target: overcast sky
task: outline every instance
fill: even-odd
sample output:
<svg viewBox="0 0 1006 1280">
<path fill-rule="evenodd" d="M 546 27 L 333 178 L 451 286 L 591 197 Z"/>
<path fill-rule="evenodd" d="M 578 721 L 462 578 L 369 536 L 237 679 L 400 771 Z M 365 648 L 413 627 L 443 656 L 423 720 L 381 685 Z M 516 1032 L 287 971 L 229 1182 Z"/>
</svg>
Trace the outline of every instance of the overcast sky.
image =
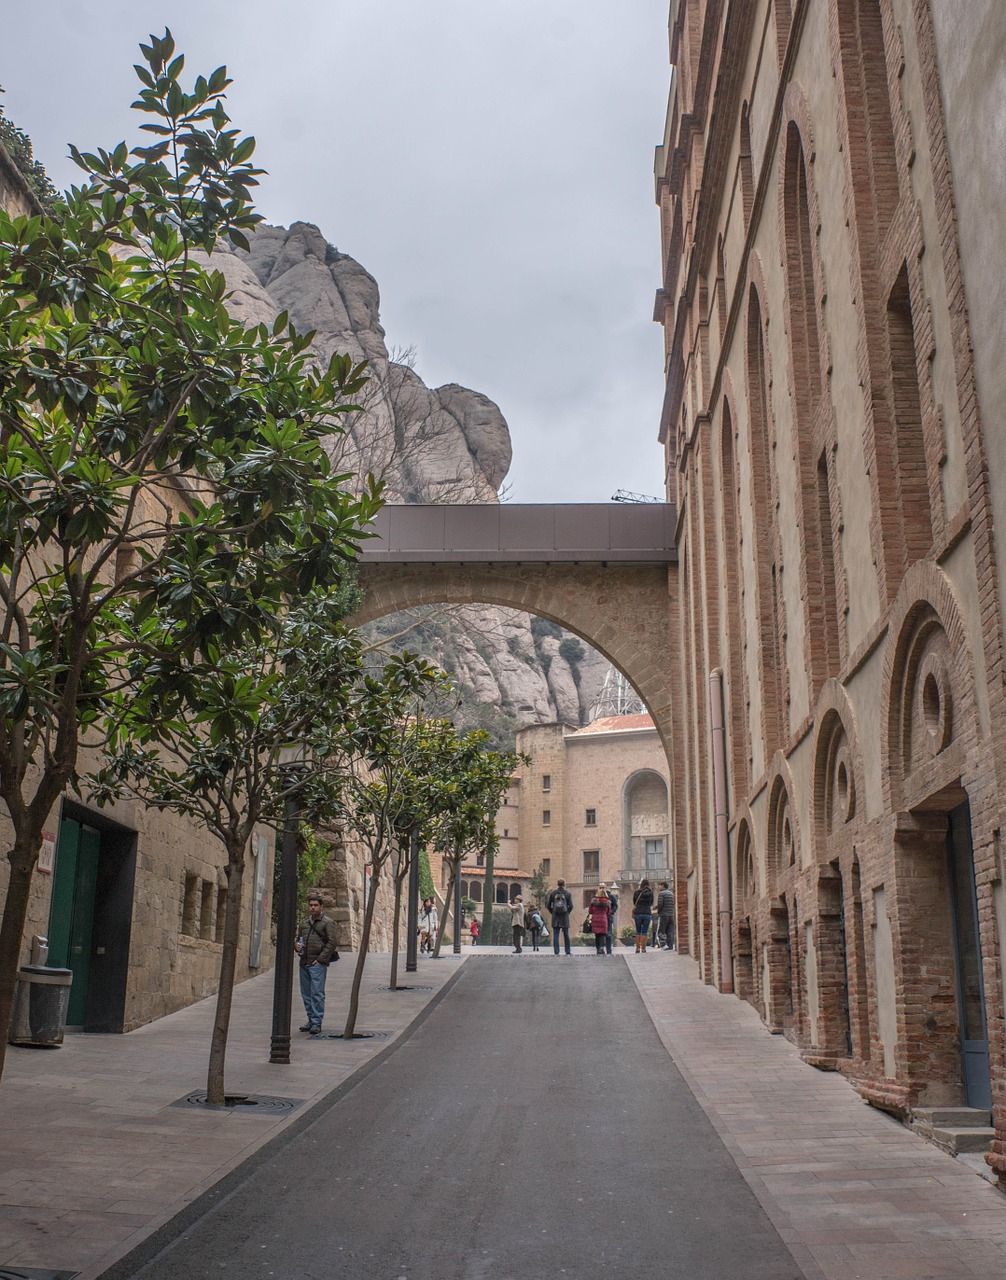
<svg viewBox="0 0 1006 1280">
<path fill-rule="evenodd" d="M 0 69 L 7 114 L 28 133 L 58 188 L 77 179 L 65 157 L 68 140 L 85 149 L 138 138 L 130 113 L 138 42 L 169 25 L 191 76 L 225 62 L 234 81 L 227 104 L 235 124 L 258 139 L 256 159 L 268 172 L 259 192 L 258 207 L 270 223 L 313 222 L 342 251 L 357 259 L 378 280 L 389 347 L 416 347 L 420 374 L 430 386 L 456 381 L 493 397 L 509 422 L 514 448 L 512 501 L 607 501 L 616 488 L 662 495 L 662 463 L 656 437 L 663 386 L 660 330 L 651 317 L 660 272 L 658 222 L 653 197 L 653 147 L 661 140 L 667 97 L 667 0 L 377 0 L 306 0 L 298 4 L 204 0 L 50 0 L 21 6 L 16 20 L 5 24 Z"/>
</svg>

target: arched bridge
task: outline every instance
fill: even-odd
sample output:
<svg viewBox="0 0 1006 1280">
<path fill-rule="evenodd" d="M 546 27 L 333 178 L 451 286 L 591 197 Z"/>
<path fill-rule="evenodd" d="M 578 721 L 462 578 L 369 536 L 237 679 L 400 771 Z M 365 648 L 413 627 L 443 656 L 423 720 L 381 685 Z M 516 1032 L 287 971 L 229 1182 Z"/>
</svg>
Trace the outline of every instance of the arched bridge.
<svg viewBox="0 0 1006 1280">
<path fill-rule="evenodd" d="M 355 620 L 360 624 L 419 604 L 486 603 L 517 609 L 552 620 L 584 639 L 626 675 L 648 708 L 667 748 L 671 740 L 671 638 L 668 592 L 669 567 L 676 563 L 674 504 L 612 504 L 548 505 L 385 505 L 360 556 L 360 584 L 366 596 Z"/>
</svg>

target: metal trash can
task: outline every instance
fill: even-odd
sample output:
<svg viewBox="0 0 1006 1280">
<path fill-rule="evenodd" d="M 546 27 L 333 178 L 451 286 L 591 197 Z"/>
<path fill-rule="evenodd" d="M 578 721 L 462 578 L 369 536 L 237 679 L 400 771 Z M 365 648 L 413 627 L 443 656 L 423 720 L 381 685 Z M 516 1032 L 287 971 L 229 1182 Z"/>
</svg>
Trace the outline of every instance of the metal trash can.
<svg viewBox="0 0 1006 1280">
<path fill-rule="evenodd" d="M 9 1042 L 14 1045 L 44 1047 L 55 1047 L 62 1044 L 73 974 L 72 970 L 41 965 L 29 965 L 20 967 L 12 1016 Z"/>
</svg>

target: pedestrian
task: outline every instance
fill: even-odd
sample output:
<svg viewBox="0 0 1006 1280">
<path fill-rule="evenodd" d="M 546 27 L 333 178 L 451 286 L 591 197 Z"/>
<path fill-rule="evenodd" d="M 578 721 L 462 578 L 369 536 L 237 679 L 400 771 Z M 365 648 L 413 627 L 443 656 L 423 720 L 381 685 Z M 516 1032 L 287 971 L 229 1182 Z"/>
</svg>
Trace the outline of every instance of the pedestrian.
<svg viewBox="0 0 1006 1280">
<path fill-rule="evenodd" d="M 473 946 L 478 944 L 479 928 L 477 918 L 473 917 L 470 927 L 471 942 Z"/>
<path fill-rule="evenodd" d="M 527 924 L 531 939 L 532 949 L 533 952 L 538 952 L 539 948 L 539 938 L 544 927 L 544 920 L 536 903 L 532 905 L 527 916 Z"/>
<path fill-rule="evenodd" d="M 646 954 L 647 939 L 651 923 L 653 900 L 653 892 L 648 879 L 644 877 L 633 894 L 633 915 L 636 932 L 636 953 Z"/>
<path fill-rule="evenodd" d="M 439 920 L 434 898 L 425 898 L 419 918 L 420 944 L 420 952 L 432 953 L 439 926 Z"/>
<path fill-rule="evenodd" d="M 325 1006 L 325 987 L 328 964 L 339 959 L 335 924 L 322 910 L 322 902 L 320 896 L 312 895 L 308 899 L 308 917 L 301 928 L 295 943 L 295 950 L 300 958 L 300 987 L 307 1020 L 300 1030 L 316 1036 L 321 1032 Z"/>
<path fill-rule="evenodd" d="M 607 891 L 610 908 L 610 915 L 609 928 L 605 943 L 607 955 L 611 955 L 613 940 L 617 937 L 616 928 L 616 919 L 619 902 L 616 882 L 612 882 Z"/>
<path fill-rule="evenodd" d="M 514 950 L 514 954 L 522 954 L 522 942 L 525 929 L 525 909 L 520 895 L 516 895 L 510 904 Z"/>
<path fill-rule="evenodd" d="M 552 917 L 553 950 L 555 955 L 559 955 L 559 938 L 560 932 L 564 935 L 566 956 L 571 955 L 570 932 L 570 917 L 573 906 L 572 896 L 565 886 L 565 881 L 559 878 L 556 888 L 550 892 L 546 905 Z"/>
<path fill-rule="evenodd" d="M 611 953 L 605 951 L 605 943 L 610 937 L 610 903 L 605 889 L 602 884 L 588 905 L 588 919 L 591 932 L 594 938 L 596 955 L 600 956 Z"/>
<path fill-rule="evenodd" d="M 674 914 L 674 895 L 667 881 L 661 881 L 657 901 L 657 916 L 658 920 L 657 937 L 657 946 L 663 949 L 674 950 L 675 927 Z"/>
</svg>

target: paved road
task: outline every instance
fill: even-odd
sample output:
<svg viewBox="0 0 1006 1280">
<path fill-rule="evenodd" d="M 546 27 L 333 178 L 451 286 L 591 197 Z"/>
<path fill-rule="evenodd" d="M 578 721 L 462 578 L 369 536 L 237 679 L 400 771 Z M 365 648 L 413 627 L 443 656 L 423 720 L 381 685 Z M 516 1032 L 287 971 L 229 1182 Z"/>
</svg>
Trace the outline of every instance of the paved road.
<svg viewBox="0 0 1006 1280">
<path fill-rule="evenodd" d="M 802 1280 L 800 1271 L 661 1045 L 621 959 L 486 956 L 471 958 L 445 996 L 407 1040 L 326 1111 L 292 1138 L 279 1138 L 223 1198 L 210 1194 L 188 1214 L 183 1233 L 137 1270 L 112 1272 L 156 1280 L 226 1277 L 256 1280 L 534 1280 L 558 1274 L 585 1280 L 676 1278 L 680 1280 Z"/>
</svg>

